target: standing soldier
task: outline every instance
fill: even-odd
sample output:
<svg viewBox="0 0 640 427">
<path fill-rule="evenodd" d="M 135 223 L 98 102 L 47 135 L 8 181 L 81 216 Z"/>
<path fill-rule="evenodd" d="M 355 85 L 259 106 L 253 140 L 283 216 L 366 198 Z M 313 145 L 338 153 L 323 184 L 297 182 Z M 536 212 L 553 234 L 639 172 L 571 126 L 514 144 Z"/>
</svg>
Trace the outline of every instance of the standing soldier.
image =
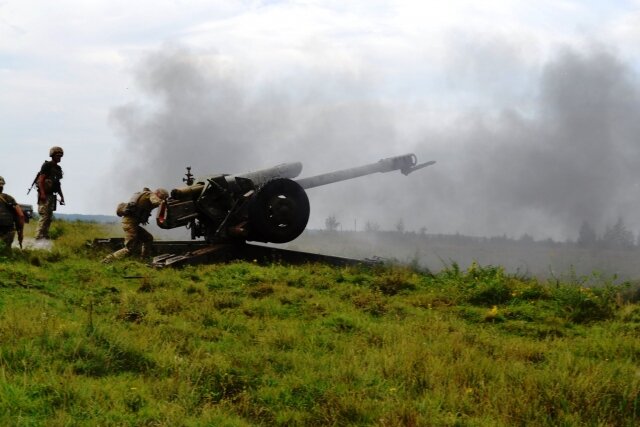
<svg viewBox="0 0 640 427">
<path fill-rule="evenodd" d="M 49 154 L 52 160 L 44 162 L 36 179 L 36 183 L 38 191 L 38 206 L 39 220 L 37 230 L 36 239 L 49 239 L 49 229 L 53 217 L 53 213 L 56 209 L 57 205 L 57 195 L 61 195 L 59 203 L 64 206 L 65 202 L 61 188 L 60 180 L 63 178 L 63 172 L 59 164 L 64 153 L 61 147 L 55 146 L 50 149 Z"/>
<path fill-rule="evenodd" d="M 109 255 L 103 259 L 103 263 L 108 263 L 115 259 L 122 258 L 129 255 L 139 255 L 144 258 L 150 255 L 153 236 L 141 226 L 147 224 L 152 211 L 154 209 L 160 205 L 162 201 L 168 199 L 168 191 L 162 188 L 159 188 L 152 192 L 149 188 L 144 188 L 143 191 L 135 193 L 128 203 L 119 203 L 116 213 L 123 218 L 122 225 L 125 235 L 125 247 Z"/>
<path fill-rule="evenodd" d="M 15 236 L 15 230 L 18 234 L 18 242 L 22 248 L 23 236 L 23 229 L 25 221 L 25 217 L 20 205 L 16 203 L 15 199 L 11 196 L 3 193 L 3 188 L 5 184 L 4 178 L 0 176 L 0 239 L 4 245 L 1 249 L 5 251 L 11 250 L 10 249 Z"/>
</svg>

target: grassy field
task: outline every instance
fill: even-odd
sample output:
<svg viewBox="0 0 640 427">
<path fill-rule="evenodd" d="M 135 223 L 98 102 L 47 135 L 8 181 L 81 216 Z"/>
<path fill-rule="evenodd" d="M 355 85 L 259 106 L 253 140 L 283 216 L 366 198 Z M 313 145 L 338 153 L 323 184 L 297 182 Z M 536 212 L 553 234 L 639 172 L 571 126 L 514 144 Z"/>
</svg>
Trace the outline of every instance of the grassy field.
<svg viewBox="0 0 640 427">
<path fill-rule="evenodd" d="M 0 259 L 0 426 L 124 425 L 199 426 L 299 425 L 458 426 L 631 426 L 640 424 L 640 311 L 637 288 L 603 282 L 593 289 L 583 285 L 595 279 L 577 277 L 569 283 L 548 283 L 504 273 L 500 267 L 472 265 L 463 271 L 454 264 L 435 274 L 406 267 L 342 268 L 314 265 L 298 267 L 244 263 L 190 267 L 179 270 L 154 270 L 134 259 L 103 266 L 101 256 L 86 247 L 85 240 L 106 234 L 99 225 L 57 222 L 53 225 L 57 238 L 52 250 L 25 250 Z"/>
</svg>

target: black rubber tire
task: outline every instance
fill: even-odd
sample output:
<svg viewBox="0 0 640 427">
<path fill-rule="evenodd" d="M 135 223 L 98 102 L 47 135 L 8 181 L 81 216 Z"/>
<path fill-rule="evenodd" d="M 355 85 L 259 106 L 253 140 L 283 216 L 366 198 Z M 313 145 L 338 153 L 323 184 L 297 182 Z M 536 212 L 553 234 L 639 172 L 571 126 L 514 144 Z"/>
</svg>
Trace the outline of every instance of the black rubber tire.
<svg viewBox="0 0 640 427">
<path fill-rule="evenodd" d="M 268 182 L 260 188 L 249 204 L 250 240 L 277 243 L 285 243 L 293 240 L 299 236 L 305 229 L 309 218 L 310 210 L 309 200 L 303 188 L 293 180 L 280 178 Z"/>
</svg>

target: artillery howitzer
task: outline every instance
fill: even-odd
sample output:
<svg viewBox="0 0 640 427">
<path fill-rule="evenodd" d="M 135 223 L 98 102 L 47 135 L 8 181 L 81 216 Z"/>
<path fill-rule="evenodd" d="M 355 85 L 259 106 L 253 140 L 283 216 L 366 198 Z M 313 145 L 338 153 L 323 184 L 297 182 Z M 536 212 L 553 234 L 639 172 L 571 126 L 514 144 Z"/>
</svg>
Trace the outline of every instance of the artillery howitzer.
<svg viewBox="0 0 640 427">
<path fill-rule="evenodd" d="M 281 243 L 291 242 L 303 232 L 308 222 L 310 211 L 309 201 L 305 190 L 316 187 L 376 173 L 382 173 L 399 170 L 405 175 L 435 163 L 431 161 L 419 165 L 413 153 L 380 160 L 374 163 L 300 179 L 295 179 L 302 171 L 301 162 L 285 163 L 270 168 L 235 175 L 221 174 L 194 179 L 189 166 L 183 181 L 188 185 L 171 190 L 169 199 L 160 205 L 156 219 L 157 225 L 165 230 L 184 226 L 190 230 L 192 240 L 204 237 L 203 248 L 183 255 L 164 254 L 155 258 L 153 264 L 157 266 L 180 264 L 241 257 L 253 259 L 267 255 L 259 253 L 261 246 L 245 245 L 246 241 Z M 272 258 L 274 251 L 291 252 L 269 248 Z M 317 255 L 309 254 L 309 259 L 317 260 Z"/>
</svg>

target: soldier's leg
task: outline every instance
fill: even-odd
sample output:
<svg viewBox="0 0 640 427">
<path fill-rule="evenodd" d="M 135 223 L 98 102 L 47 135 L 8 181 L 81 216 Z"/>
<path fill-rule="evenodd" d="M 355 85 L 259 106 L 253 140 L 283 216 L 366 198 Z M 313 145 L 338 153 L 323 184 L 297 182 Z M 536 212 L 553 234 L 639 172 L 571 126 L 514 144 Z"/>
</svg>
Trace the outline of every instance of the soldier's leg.
<svg viewBox="0 0 640 427">
<path fill-rule="evenodd" d="M 122 225 L 125 236 L 124 243 L 124 248 L 118 250 L 109 255 L 102 260 L 103 263 L 108 263 L 116 259 L 124 258 L 125 257 L 136 253 L 137 247 L 137 231 L 138 225 L 133 221 L 127 219 L 129 218 L 123 218 Z"/>
<path fill-rule="evenodd" d="M 0 252 L 9 252 L 13 241 L 15 236 L 15 231 L 10 229 L 2 229 L 4 230 L 0 230 Z"/>
<path fill-rule="evenodd" d="M 38 210 L 39 218 L 36 236 L 36 239 L 49 239 L 49 229 L 52 221 L 53 213 L 53 205 L 55 194 L 47 197 L 46 203 L 38 203 Z"/>
<path fill-rule="evenodd" d="M 130 254 L 128 249 L 126 247 L 116 251 L 111 254 L 107 255 L 102 261 L 102 263 L 109 263 L 117 259 L 120 259 L 126 257 Z"/>
<path fill-rule="evenodd" d="M 152 250 L 153 236 L 146 230 L 144 228 L 140 227 L 138 236 L 141 243 L 141 257 L 145 258 L 152 254 Z"/>
<path fill-rule="evenodd" d="M 142 243 L 140 239 L 141 234 L 140 233 L 143 229 L 135 222 L 127 222 L 123 221 L 123 228 L 125 232 L 125 247 L 129 252 L 130 255 L 136 256 L 140 256 L 141 245 Z"/>
<path fill-rule="evenodd" d="M 130 253 L 129 249 L 125 247 L 118 250 L 111 254 L 111 257 L 114 259 L 118 259 L 123 258 L 129 255 Z"/>
<path fill-rule="evenodd" d="M 51 221 L 46 208 L 46 204 L 42 204 L 38 203 L 38 212 L 39 216 L 36 235 L 36 239 L 42 239 L 47 238 L 48 229 Z"/>
</svg>

